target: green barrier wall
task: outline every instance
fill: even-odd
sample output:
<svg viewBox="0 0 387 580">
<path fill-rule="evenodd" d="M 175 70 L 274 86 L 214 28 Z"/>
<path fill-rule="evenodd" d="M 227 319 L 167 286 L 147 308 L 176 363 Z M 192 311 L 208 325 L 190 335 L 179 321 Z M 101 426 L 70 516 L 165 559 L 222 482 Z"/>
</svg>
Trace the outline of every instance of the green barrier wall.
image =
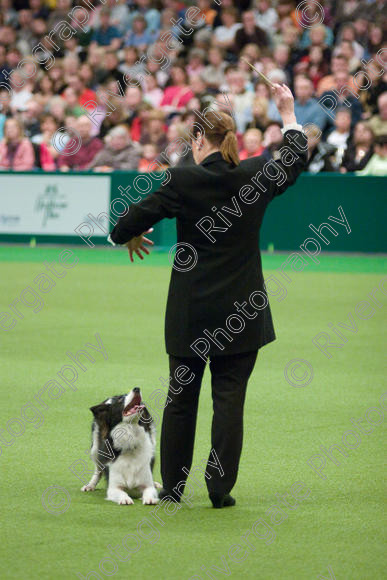
<svg viewBox="0 0 387 580">
<path fill-rule="evenodd" d="M 288 251 L 297 250 L 307 237 L 320 238 L 309 228 L 309 224 L 319 227 L 321 223 L 327 222 L 338 232 L 336 237 L 325 229 L 321 233 L 330 241 L 329 245 L 321 241 L 322 250 L 337 252 L 386 252 L 387 248 L 383 215 L 385 211 L 385 204 L 387 179 L 382 177 L 363 177 L 352 175 L 322 174 L 317 175 L 305 174 L 298 179 L 296 184 L 287 190 L 285 194 L 273 200 L 267 210 L 261 232 L 261 249 L 266 250 L 273 247 L 277 250 Z M 159 246 L 171 247 L 176 241 L 174 220 L 163 220 L 155 228 L 154 239 Z M 119 186 L 125 187 L 133 182 L 134 176 L 117 173 L 112 177 L 112 199 L 120 195 Z M 352 232 L 347 234 L 345 227 L 328 219 L 329 215 L 340 220 L 339 206 L 341 206 Z M 241 211 L 248 211 L 248 206 L 241 204 L 245 208 Z"/>
<path fill-rule="evenodd" d="M 361 177 L 353 175 L 324 174 L 314 175 L 304 174 L 298 180 L 296 184 L 271 203 L 266 213 L 261 233 L 261 250 L 297 251 L 302 243 L 308 238 L 313 238 L 319 241 L 323 251 L 342 252 L 360 252 L 387 253 L 387 247 L 383 217 L 385 208 L 385 191 L 386 177 Z M 115 199 L 122 197 L 123 190 L 135 198 L 142 197 L 134 188 L 133 183 L 140 174 L 136 172 L 116 172 L 109 174 L 111 191 L 111 202 Z M 30 242 L 32 235 L 38 243 L 85 244 L 74 232 L 74 236 L 62 235 L 0 234 L 0 242 Z M 152 236 L 156 245 L 165 248 L 170 248 L 176 241 L 175 225 L 174 220 L 165 220 L 155 226 L 155 230 Z M 318 228 L 324 222 L 330 224 L 337 232 L 337 236 L 325 229 L 322 233 L 326 236 L 330 243 L 326 245 L 309 227 L 309 223 Z M 344 226 L 327 218 L 341 219 L 338 207 L 341 206 L 352 232 L 348 234 Z M 106 244 L 105 238 L 92 238 L 94 245 Z M 146 181 L 136 181 L 145 192 L 148 187 Z M 82 220 L 82 216 L 74 216 L 74 228 Z M 152 191 L 158 188 L 158 181 L 153 179 Z M 243 205 L 243 211 L 248 211 L 248 206 Z M 2 178 L 0 174 L 0 189 L 2 184 Z"/>
</svg>

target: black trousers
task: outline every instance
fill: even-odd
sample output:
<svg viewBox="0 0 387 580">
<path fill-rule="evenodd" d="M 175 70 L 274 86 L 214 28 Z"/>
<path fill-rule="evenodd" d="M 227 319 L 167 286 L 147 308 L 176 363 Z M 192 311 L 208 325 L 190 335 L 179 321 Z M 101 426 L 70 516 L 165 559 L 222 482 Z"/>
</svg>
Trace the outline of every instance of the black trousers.
<svg viewBox="0 0 387 580">
<path fill-rule="evenodd" d="M 211 440 L 211 450 L 205 469 L 203 464 L 201 468 L 206 471 L 205 479 L 208 491 L 224 494 L 229 493 L 236 482 L 243 439 L 243 412 L 247 383 L 255 364 L 258 351 L 226 356 L 211 357 L 210 363 L 213 409 Z M 161 437 L 161 471 L 164 489 L 170 492 L 180 483 L 186 481 L 192 463 L 199 397 L 202 379 L 206 363 L 198 357 L 188 358 L 179 358 L 170 355 L 170 386 L 168 394 L 169 401 L 164 410 Z M 183 374 L 187 381 L 194 374 L 193 380 L 182 387 L 182 365 L 191 369 Z M 175 372 L 180 367 L 176 374 L 180 381 L 176 380 Z M 218 462 L 221 467 L 213 466 Z"/>
</svg>

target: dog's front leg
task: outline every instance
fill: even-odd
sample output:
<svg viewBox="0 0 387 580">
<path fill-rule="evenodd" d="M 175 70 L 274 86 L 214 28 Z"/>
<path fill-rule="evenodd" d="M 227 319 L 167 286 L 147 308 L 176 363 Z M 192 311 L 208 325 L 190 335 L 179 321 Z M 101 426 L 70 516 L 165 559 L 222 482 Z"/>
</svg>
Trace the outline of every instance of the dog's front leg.
<svg viewBox="0 0 387 580">
<path fill-rule="evenodd" d="M 107 491 L 107 495 L 106 499 L 114 502 L 120 505 L 130 505 L 134 503 L 132 499 L 122 488 L 109 485 L 109 487 Z"/>
<path fill-rule="evenodd" d="M 143 484 L 138 487 L 142 490 L 142 503 L 145 505 L 152 505 L 157 504 L 159 500 L 157 491 L 153 481 L 153 477 L 150 468 L 145 470 L 143 481 Z"/>
<path fill-rule="evenodd" d="M 94 491 L 97 485 L 101 478 L 102 474 L 102 470 L 100 470 L 97 466 L 91 479 L 88 484 L 84 485 L 81 489 L 81 491 Z"/>
<path fill-rule="evenodd" d="M 107 493 L 106 499 L 114 502 L 120 505 L 130 505 L 134 503 L 132 499 L 124 490 L 124 486 L 122 478 L 112 466 L 109 470 L 109 477 Z"/>
</svg>

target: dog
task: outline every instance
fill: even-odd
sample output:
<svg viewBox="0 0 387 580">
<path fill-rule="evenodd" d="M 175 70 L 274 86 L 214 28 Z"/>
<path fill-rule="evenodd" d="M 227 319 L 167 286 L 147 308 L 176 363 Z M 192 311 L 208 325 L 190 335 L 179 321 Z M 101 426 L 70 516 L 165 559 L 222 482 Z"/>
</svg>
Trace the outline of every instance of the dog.
<svg viewBox="0 0 387 580">
<path fill-rule="evenodd" d="M 82 491 L 94 491 L 104 471 L 108 483 L 106 499 L 121 505 L 129 505 L 134 503 L 132 497 L 142 497 L 143 505 L 150 505 L 158 503 L 158 494 L 156 488 L 162 485 L 154 483 L 152 473 L 155 460 L 155 427 L 151 416 L 142 401 L 140 389 L 135 387 L 126 395 L 114 396 L 90 408 L 94 416 L 92 424 L 92 444 L 90 454 L 91 458 L 95 464 L 95 471 L 89 483 L 81 488 Z"/>
</svg>

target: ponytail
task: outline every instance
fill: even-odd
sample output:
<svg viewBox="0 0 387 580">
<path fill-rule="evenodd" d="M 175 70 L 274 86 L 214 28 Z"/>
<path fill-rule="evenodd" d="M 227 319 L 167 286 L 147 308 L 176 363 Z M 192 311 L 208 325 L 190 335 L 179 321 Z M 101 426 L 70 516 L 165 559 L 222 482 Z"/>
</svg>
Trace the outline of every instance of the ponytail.
<svg viewBox="0 0 387 580">
<path fill-rule="evenodd" d="M 227 132 L 220 146 L 220 151 L 224 160 L 228 163 L 230 163 L 235 166 L 239 165 L 240 162 L 238 150 L 238 144 L 236 136 L 234 132 L 230 128 Z"/>
<path fill-rule="evenodd" d="M 208 111 L 204 116 L 207 125 L 203 125 L 203 115 L 196 114 L 196 119 L 193 125 L 195 138 L 199 134 L 204 135 L 210 143 L 219 148 L 221 155 L 226 162 L 235 166 L 239 165 L 240 161 L 238 151 L 238 144 L 235 132 L 235 124 L 233 118 L 228 114 L 222 111 Z"/>
</svg>

